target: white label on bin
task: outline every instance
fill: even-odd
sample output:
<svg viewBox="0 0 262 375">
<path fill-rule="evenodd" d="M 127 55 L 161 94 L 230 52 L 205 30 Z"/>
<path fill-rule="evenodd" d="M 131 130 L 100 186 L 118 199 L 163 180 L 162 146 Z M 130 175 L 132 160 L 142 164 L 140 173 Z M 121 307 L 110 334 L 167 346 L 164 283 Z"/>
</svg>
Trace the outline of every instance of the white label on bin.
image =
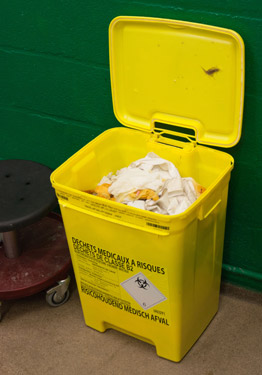
<svg viewBox="0 0 262 375">
<path fill-rule="evenodd" d="M 139 272 L 139 273 L 135 275 L 121 283 L 121 285 L 131 296 L 144 310 L 148 309 L 159 304 L 167 299 L 154 285 L 143 273 Z"/>
</svg>

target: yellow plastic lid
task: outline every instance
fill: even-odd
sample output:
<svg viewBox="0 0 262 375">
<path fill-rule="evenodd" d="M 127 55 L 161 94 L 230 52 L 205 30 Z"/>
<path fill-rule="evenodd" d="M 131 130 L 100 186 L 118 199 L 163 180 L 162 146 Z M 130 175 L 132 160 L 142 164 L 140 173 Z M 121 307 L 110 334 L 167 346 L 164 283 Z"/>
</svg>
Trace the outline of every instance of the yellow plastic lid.
<svg viewBox="0 0 262 375">
<path fill-rule="evenodd" d="M 226 147 L 234 146 L 239 140 L 241 135 L 244 94 L 244 44 L 242 38 L 234 31 L 217 27 L 180 21 L 154 18 L 134 17 L 123 17 L 116 17 L 110 24 L 109 33 L 110 64 L 111 82 L 114 112 L 116 117 L 123 125 L 145 131 L 153 131 L 156 123 L 161 123 L 194 130 L 197 143 Z"/>
</svg>

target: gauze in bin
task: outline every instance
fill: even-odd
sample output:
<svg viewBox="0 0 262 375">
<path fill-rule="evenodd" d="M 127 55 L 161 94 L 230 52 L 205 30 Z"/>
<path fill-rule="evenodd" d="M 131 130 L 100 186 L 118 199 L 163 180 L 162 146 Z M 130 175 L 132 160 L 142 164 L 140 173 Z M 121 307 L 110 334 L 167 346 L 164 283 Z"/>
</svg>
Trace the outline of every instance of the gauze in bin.
<svg viewBox="0 0 262 375">
<path fill-rule="evenodd" d="M 110 174 L 102 179 L 99 184 L 106 183 L 112 184 L 108 190 L 116 199 L 116 201 L 135 207 L 163 214 L 170 214 L 168 215 L 178 214 L 186 210 L 197 198 L 198 194 L 195 188 L 195 181 L 191 178 L 181 178 L 178 169 L 171 162 L 161 158 L 151 151 L 143 158 L 133 162 L 127 167 L 117 171 L 116 175 Z M 129 195 L 134 192 L 143 189 L 151 189 L 159 195 L 160 199 L 156 201 L 150 199 L 145 201 L 137 200 L 132 199 Z"/>
</svg>

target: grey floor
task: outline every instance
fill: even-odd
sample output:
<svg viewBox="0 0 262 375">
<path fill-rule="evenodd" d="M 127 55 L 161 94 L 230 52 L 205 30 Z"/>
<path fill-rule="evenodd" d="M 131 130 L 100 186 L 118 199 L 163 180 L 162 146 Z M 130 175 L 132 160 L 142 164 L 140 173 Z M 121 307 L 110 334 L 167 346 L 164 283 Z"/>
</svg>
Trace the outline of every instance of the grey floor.
<svg viewBox="0 0 262 375">
<path fill-rule="evenodd" d="M 6 311 L 0 325 L 0 375 L 36 375 L 40 374 L 59 375 L 113 374 L 126 375 L 154 374 L 205 375 L 247 375 L 262 375 L 262 294 L 246 291 L 242 289 L 228 285 L 222 285 L 219 312 L 197 342 L 183 360 L 178 364 L 158 357 L 153 346 L 112 330 L 102 333 L 97 332 L 85 326 L 77 290 L 74 281 L 71 285 L 71 298 L 64 306 L 53 308 L 46 304 L 45 297 L 43 293 L 22 300 L 12 301 L 5 304 Z"/>
</svg>

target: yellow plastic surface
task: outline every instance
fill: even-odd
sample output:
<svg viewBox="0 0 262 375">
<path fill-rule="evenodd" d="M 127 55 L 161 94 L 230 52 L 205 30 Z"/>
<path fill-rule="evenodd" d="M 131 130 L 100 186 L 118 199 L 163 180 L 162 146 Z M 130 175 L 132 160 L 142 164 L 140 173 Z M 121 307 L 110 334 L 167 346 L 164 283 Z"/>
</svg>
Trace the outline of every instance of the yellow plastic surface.
<svg viewBox="0 0 262 375">
<path fill-rule="evenodd" d="M 158 355 L 174 361 L 180 361 L 208 325 L 218 309 L 228 185 L 233 164 L 233 159 L 230 155 L 207 147 L 187 145 L 183 148 L 172 147 L 159 143 L 152 134 L 126 128 L 115 128 L 105 132 L 88 144 L 52 173 L 51 180 L 56 192 L 61 209 L 86 325 L 102 332 L 110 327 L 155 345 Z M 179 215 L 167 216 L 141 210 L 84 193 L 83 191 L 94 188 L 103 176 L 129 165 L 133 161 L 146 155 L 150 150 L 175 164 L 183 177 L 190 176 L 208 189 L 189 209 Z"/>
<path fill-rule="evenodd" d="M 111 81 L 114 112 L 119 121 L 126 126 L 146 131 L 153 131 L 156 123 L 160 123 L 194 130 L 198 143 L 226 147 L 233 147 L 239 140 L 241 135 L 244 94 L 244 44 L 239 34 L 231 30 L 205 25 L 179 21 L 153 18 L 133 17 L 118 17 L 111 22 L 109 33 Z"/>
</svg>

